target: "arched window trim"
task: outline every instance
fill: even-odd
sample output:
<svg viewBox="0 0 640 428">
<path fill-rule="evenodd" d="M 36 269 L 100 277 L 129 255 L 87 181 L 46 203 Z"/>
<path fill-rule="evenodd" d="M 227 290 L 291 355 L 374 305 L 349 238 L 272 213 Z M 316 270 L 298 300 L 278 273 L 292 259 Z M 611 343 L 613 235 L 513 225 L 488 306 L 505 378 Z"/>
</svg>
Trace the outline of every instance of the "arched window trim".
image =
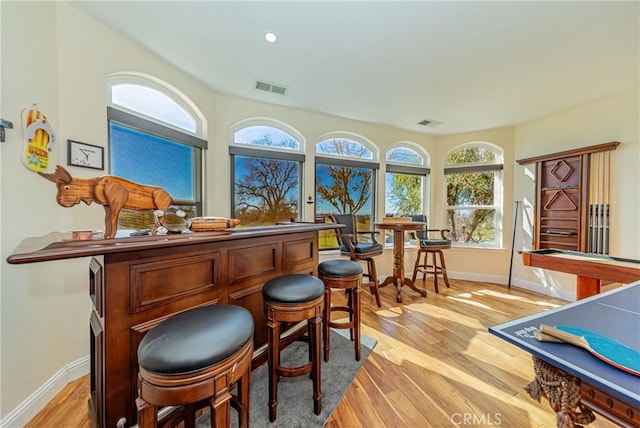
<svg viewBox="0 0 640 428">
<path fill-rule="evenodd" d="M 341 156 L 323 153 L 317 153 L 317 145 L 327 140 L 334 139 L 342 139 L 351 140 L 363 145 L 372 152 L 372 159 L 361 159 L 365 162 L 371 162 L 378 163 L 380 160 L 380 149 L 370 140 L 364 136 L 346 131 L 338 131 L 334 132 L 326 133 L 317 137 L 314 144 L 316 148 L 315 153 L 316 157 L 324 157 L 334 159 L 350 159 L 354 160 L 359 158 Z"/>
<path fill-rule="evenodd" d="M 195 104 L 183 93 L 175 87 L 155 77 L 141 73 L 131 72 L 125 72 L 123 73 L 116 73 L 107 77 L 107 105 L 115 109 L 122 111 L 131 115 L 140 117 L 163 126 L 204 139 L 206 139 L 207 122 L 205 117 Z M 141 112 L 130 109 L 122 105 L 113 102 L 112 97 L 112 87 L 121 84 L 130 84 L 149 88 L 158 92 L 166 96 L 188 114 L 194 121 L 196 129 L 195 132 L 174 125 Z"/>
<path fill-rule="evenodd" d="M 287 153 L 305 153 L 306 147 L 306 139 L 298 130 L 287 124 L 278 120 L 265 117 L 255 117 L 242 120 L 233 124 L 229 128 L 228 140 L 230 146 L 241 147 L 247 148 L 251 150 L 275 151 L 286 154 Z M 290 150 L 277 147 L 268 147 L 256 145 L 237 143 L 235 141 L 235 133 L 245 128 L 251 127 L 254 126 L 264 126 L 277 129 L 289 135 L 301 144 L 298 150 Z"/>
</svg>

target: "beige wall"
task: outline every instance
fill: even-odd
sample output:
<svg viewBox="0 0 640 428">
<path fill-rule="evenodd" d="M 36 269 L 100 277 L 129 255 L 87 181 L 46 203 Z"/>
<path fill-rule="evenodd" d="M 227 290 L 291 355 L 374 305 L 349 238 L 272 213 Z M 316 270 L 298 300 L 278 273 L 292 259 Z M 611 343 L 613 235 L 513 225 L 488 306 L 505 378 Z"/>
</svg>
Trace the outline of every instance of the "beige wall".
<svg viewBox="0 0 640 428">
<path fill-rule="evenodd" d="M 620 146 L 611 155 L 611 217 L 610 254 L 629 258 L 640 259 L 640 222 L 638 216 L 640 205 L 640 91 L 636 88 L 627 92 L 589 103 L 523 124 L 515 127 L 516 159 L 524 159 L 535 156 L 619 140 Z M 567 299 L 574 300 L 575 276 L 525 267 L 515 263 L 514 275 L 518 278 L 517 285 Z M 531 224 L 535 191 L 534 173 L 535 165 L 517 166 L 514 187 L 515 200 L 523 201 L 524 211 L 518 230 L 518 248 L 531 249 L 533 230 Z"/>
<path fill-rule="evenodd" d="M 411 141 L 421 146 L 428 154 L 434 151 L 433 137 L 427 135 L 374 124 L 356 121 L 278 106 L 218 95 L 216 99 L 216 109 L 214 129 L 210 143 L 214 142 L 207 154 L 209 185 L 208 194 L 212 197 L 205 203 L 210 215 L 230 215 L 230 188 L 227 184 L 229 175 L 228 144 L 230 137 L 229 128 L 241 120 L 252 118 L 266 118 L 284 123 L 291 127 L 304 137 L 307 158 L 311 159 L 315 152 L 315 144 L 324 134 L 336 132 L 347 132 L 364 137 L 375 144 L 383 160 L 385 151 L 401 141 Z M 314 195 L 314 165 L 309 161 L 305 168 L 303 196 Z M 377 194 L 378 216 L 383 216 L 384 194 L 384 175 L 380 174 Z M 309 220 L 313 219 L 313 206 L 304 205 L 303 217 Z M 384 170 L 384 161 L 381 161 L 381 170 Z M 213 183 L 225 185 L 217 185 L 211 188 Z"/>
<path fill-rule="evenodd" d="M 48 117 L 58 140 L 50 162 L 66 165 L 66 139 L 72 139 L 106 147 L 107 139 L 106 112 L 106 75 L 118 71 L 135 71 L 149 73 L 173 84 L 190 97 L 209 118 L 213 117 L 215 94 L 174 67 L 105 29 L 63 2 L 0 2 L 2 56 L 1 115 L 15 124 L 13 129 L 6 132 L 6 142 L 0 144 L 1 162 L 0 174 L 2 182 L 1 233 L 2 264 L 0 290 L 1 354 L 0 377 L 0 416 L 5 423 L 8 414 L 18 412 L 20 406 L 29 408 L 24 414 L 49 400 L 68 379 L 87 372 L 90 304 L 87 291 L 88 259 L 10 266 L 5 260 L 23 238 L 79 228 L 103 228 L 104 209 L 97 205 L 62 208 L 55 203 L 55 186 L 22 166 L 20 159 L 22 140 L 20 111 L 35 102 Z M 98 171 L 80 168 L 67 167 L 73 175 L 85 177 L 100 175 Z M 12 426 L 19 426 L 25 420 L 12 420 Z"/>
<path fill-rule="evenodd" d="M 431 203 L 431 214 L 430 225 L 437 228 L 446 227 L 446 184 L 444 176 L 445 161 L 448 153 L 461 144 L 476 142 L 491 143 L 503 150 L 504 167 L 502 176 L 504 191 L 498 215 L 503 217 L 500 244 L 499 248 L 484 249 L 472 248 L 453 248 L 447 252 L 447 268 L 452 277 L 471 280 L 483 280 L 506 284 L 508 276 L 510 248 L 513 228 L 513 205 L 511 197 L 513 193 L 514 135 L 513 127 L 502 128 L 437 137 L 436 142 L 438 162 L 432 165 L 432 190 L 434 197 Z"/>
<path fill-rule="evenodd" d="M 15 130 L 7 130 L 7 141 L 0 144 L 0 225 L 2 268 L 0 272 L 0 419 L 20 426 L 68 381 L 87 371 L 89 302 L 87 294 L 87 259 L 11 266 L 5 260 L 23 238 L 78 228 L 103 228 L 103 209 L 97 205 L 63 208 L 56 205 L 54 185 L 24 168 L 18 160 L 21 146 L 20 111 L 34 102 L 48 115 L 58 138 L 53 163 L 66 164 L 66 139 L 107 146 L 105 78 L 111 73 L 131 71 L 150 74 L 175 86 L 195 103 L 207 119 L 209 146 L 205 162 L 205 214 L 228 216 L 230 203 L 228 148 L 229 127 L 240 120 L 255 117 L 276 119 L 296 129 L 306 139 L 308 156 L 312 154 L 314 140 L 328 132 L 346 131 L 362 135 L 376 144 L 381 154 L 400 140 L 418 143 L 431 156 L 430 223 L 435 226 L 444 226 L 442 169 L 447 152 L 455 146 L 472 141 L 487 141 L 502 147 L 505 154 L 502 249 L 454 249 L 446 256 L 452 277 L 487 280 L 502 283 L 506 281 L 513 221 L 513 200 L 525 198 L 531 190 L 522 168 L 514 166 L 517 158 L 613 140 L 624 142 L 615 154 L 616 171 L 615 185 L 619 192 L 614 220 L 620 224 L 614 243 L 626 256 L 640 258 L 638 210 L 638 91 L 587 105 L 512 128 L 505 128 L 441 137 L 432 136 L 218 95 L 167 63 L 99 25 L 67 4 L 50 2 L 0 2 L 1 44 L 2 52 L 0 114 L 14 123 Z M 538 278 L 522 267 L 514 274 L 523 286 L 535 288 Z M 313 195 L 313 166 L 305 169 L 304 195 Z M 381 275 L 390 274 L 392 260 L 388 251 L 378 263 Z M 97 175 L 93 170 L 68 167 L 72 174 L 83 177 Z M 383 181 L 378 182 L 378 202 L 384 201 Z M 412 266 L 414 254 L 408 250 L 406 263 Z M 569 290 L 572 284 L 562 284 L 560 290 Z M 378 216 L 385 211 L 379 203 Z M 309 220 L 313 213 L 304 213 Z"/>
</svg>

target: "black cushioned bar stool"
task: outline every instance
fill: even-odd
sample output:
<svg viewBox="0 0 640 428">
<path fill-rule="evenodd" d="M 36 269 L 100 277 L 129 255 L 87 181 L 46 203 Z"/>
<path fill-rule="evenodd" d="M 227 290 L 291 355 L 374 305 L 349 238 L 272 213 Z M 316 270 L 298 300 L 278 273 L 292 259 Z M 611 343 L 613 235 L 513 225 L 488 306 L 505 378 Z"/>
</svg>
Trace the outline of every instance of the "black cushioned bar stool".
<svg viewBox="0 0 640 428">
<path fill-rule="evenodd" d="M 219 428 L 228 427 L 230 420 L 230 404 L 239 411 L 240 427 L 249 427 L 250 372 L 253 349 L 254 322 L 250 312 L 243 307 L 232 305 L 209 305 L 188 310 L 169 317 L 151 329 L 142 340 L 138 348 L 139 377 L 138 382 L 138 428 L 157 427 L 159 407 L 175 406 L 186 413 L 185 426 L 193 426 L 195 421 L 195 410 L 210 405 L 211 427 Z M 237 385 L 237 394 L 232 396 L 233 387 Z"/>
<path fill-rule="evenodd" d="M 314 414 L 318 415 L 321 411 L 321 324 L 324 296 L 324 286 L 321 280 L 311 275 L 303 274 L 289 274 L 269 280 L 264 286 L 262 291 L 268 331 L 269 407 L 269 418 L 272 423 L 276 420 L 278 403 L 277 396 L 277 388 L 280 377 L 295 377 L 311 373 L 313 388 Z M 282 322 L 298 322 L 306 320 L 308 324 L 308 336 L 300 339 L 309 342 L 309 363 L 298 367 L 285 367 L 280 364 L 280 326 Z"/>
<path fill-rule="evenodd" d="M 351 338 L 354 342 L 355 358 L 359 361 L 361 356 L 360 333 L 360 288 L 362 281 L 363 270 L 360 264 L 354 261 L 341 259 L 323 261 L 318 267 L 318 276 L 323 281 L 325 289 L 325 297 L 323 323 L 324 345 L 324 361 L 329 362 L 330 346 L 330 328 L 349 329 Z M 343 289 L 347 294 L 347 306 L 331 305 L 331 299 L 332 289 Z M 346 312 L 349 316 L 349 321 L 331 321 L 331 312 Z"/>
</svg>

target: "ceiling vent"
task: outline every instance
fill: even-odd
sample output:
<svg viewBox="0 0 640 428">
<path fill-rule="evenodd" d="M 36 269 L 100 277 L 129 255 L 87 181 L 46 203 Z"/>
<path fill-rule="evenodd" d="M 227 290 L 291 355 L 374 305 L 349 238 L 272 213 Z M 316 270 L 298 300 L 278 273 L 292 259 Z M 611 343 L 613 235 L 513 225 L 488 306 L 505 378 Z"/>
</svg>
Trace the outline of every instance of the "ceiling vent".
<svg viewBox="0 0 640 428">
<path fill-rule="evenodd" d="M 255 85 L 256 89 L 277 94 L 282 95 L 286 95 L 288 88 L 282 85 L 280 85 L 263 81 L 256 80 Z"/>
<path fill-rule="evenodd" d="M 419 122 L 418 121 L 418 125 L 429 127 L 434 127 L 439 125 L 443 123 L 440 121 L 433 120 L 429 119 L 425 119 Z"/>
</svg>

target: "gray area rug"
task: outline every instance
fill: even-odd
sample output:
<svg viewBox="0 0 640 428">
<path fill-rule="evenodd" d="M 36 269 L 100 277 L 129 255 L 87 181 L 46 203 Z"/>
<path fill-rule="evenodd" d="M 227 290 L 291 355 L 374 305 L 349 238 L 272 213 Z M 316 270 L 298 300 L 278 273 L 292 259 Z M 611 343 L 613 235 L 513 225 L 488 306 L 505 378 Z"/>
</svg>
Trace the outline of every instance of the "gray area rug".
<svg viewBox="0 0 640 428">
<path fill-rule="evenodd" d="M 349 330 L 331 330 L 330 362 L 326 363 L 322 360 L 321 376 L 322 380 L 322 409 L 320 415 L 315 415 L 313 411 L 313 396 L 312 381 L 308 375 L 291 378 L 281 378 L 278 387 L 278 400 L 277 419 L 273 424 L 268 421 L 268 373 L 266 363 L 254 372 L 251 379 L 250 404 L 250 426 L 259 428 L 266 427 L 298 427 L 302 428 L 323 427 L 352 383 L 355 377 L 378 341 L 367 336 L 361 335 L 361 360 L 356 362 L 353 344 L 348 338 Z M 299 366 L 308 361 L 308 345 L 303 342 L 295 342 L 281 352 L 282 365 Z M 208 412 L 197 420 L 196 427 L 201 428 L 211 427 Z M 237 411 L 231 408 L 231 427 L 238 427 Z"/>
</svg>

